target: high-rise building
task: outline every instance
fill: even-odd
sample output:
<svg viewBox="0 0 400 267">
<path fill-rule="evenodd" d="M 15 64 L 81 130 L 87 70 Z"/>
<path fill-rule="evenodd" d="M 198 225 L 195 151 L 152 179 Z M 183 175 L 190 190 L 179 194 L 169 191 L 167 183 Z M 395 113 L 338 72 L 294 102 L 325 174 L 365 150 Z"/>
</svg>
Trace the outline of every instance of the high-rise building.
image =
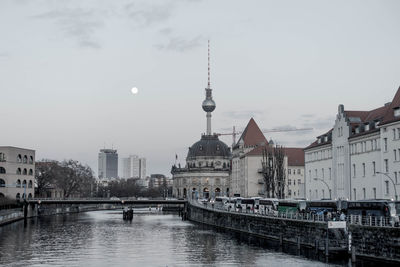
<svg viewBox="0 0 400 267">
<path fill-rule="evenodd" d="M 122 160 L 123 178 L 140 178 L 142 179 L 146 177 L 146 159 L 144 158 L 139 158 L 139 156 L 135 155 L 131 155 L 127 158 L 123 158 Z"/>
<path fill-rule="evenodd" d="M 99 179 L 103 179 L 106 178 L 108 179 L 113 178 L 117 178 L 118 176 L 118 157 L 117 150 L 109 149 L 101 149 L 99 154 L 98 157 L 98 175 Z"/>
</svg>

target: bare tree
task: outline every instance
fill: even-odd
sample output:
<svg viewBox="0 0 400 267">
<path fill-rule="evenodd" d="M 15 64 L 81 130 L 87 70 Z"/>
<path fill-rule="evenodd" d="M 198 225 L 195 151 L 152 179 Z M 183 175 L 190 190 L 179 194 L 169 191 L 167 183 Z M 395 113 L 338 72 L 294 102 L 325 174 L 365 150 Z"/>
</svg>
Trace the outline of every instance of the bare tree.
<svg viewBox="0 0 400 267">
<path fill-rule="evenodd" d="M 285 174 L 285 161 L 284 163 L 285 155 L 283 146 L 278 146 L 274 147 L 266 146 L 263 150 L 263 157 L 261 162 L 262 166 L 262 172 L 264 180 L 265 188 L 264 186 L 266 198 L 284 198 L 285 182 L 286 177 Z"/>
<path fill-rule="evenodd" d="M 36 190 L 36 194 L 39 196 L 46 196 L 46 191 L 50 188 L 54 187 L 56 182 L 60 178 L 59 174 L 60 174 L 61 167 L 57 161 L 51 160 L 41 160 L 43 161 L 36 162 L 35 165 L 35 174 Z"/>
</svg>

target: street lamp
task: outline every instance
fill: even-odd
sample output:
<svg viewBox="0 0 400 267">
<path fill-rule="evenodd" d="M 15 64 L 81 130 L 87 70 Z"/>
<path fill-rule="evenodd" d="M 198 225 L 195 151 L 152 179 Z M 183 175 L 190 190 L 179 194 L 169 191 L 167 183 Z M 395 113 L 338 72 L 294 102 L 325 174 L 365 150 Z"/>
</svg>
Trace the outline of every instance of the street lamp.
<svg viewBox="0 0 400 267">
<path fill-rule="evenodd" d="M 329 192 L 329 199 L 333 199 L 331 197 L 331 190 L 328 184 L 322 179 L 318 178 L 314 178 L 315 181 L 319 180 L 320 181 L 324 183 L 327 187 Z"/>
<path fill-rule="evenodd" d="M 395 195 L 395 199 L 397 202 L 398 198 L 397 193 L 396 186 L 392 178 L 386 173 L 380 172 L 376 172 L 376 173 L 385 175 L 387 177 L 390 179 L 394 187 Z"/>
</svg>

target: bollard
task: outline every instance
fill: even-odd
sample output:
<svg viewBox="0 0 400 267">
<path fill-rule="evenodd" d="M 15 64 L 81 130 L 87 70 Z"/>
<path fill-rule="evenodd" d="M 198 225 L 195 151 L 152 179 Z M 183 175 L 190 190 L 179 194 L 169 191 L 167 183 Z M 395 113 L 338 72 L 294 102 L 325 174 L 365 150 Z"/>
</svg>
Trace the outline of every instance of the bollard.
<svg viewBox="0 0 400 267">
<path fill-rule="evenodd" d="M 356 251 L 354 245 L 351 247 L 351 262 L 354 263 L 356 262 Z"/>
<path fill-rule="evenodd" d="M 297 238 L 297 251 L 299 256 L 301 253 L 300 254 L 301 250 L 301 246 L 300 237 L 299 235 Z"/>
</svg>

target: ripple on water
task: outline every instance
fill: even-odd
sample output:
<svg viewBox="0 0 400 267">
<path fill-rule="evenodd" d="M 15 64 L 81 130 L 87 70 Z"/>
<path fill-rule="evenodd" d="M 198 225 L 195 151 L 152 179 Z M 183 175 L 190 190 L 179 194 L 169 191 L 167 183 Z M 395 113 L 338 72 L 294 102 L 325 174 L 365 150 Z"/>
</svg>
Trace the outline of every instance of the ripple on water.
<svg viewBox="0 0 400 267">
<path fill-rule="evenodd" d="M 25 229 L 23 223 L 19 222 L 0 228 L 0 265 L 5 266 L 82 266 L 86 267 L 97 266 L 242 266 L 297 266 L 324 266 L 321 262 L 311 261 L 304 258 L 280 253 L 244 243 L 230 235 L 223 233 L 185 221 L 181 221 L 177 215 L 154 213 L 149 214 L 136 212 L 132 222 L 123 221 L 121 212 L 109 211 L 101 211 L 76 214 L 45 217 L 31 221 Z"/>
</svg>

